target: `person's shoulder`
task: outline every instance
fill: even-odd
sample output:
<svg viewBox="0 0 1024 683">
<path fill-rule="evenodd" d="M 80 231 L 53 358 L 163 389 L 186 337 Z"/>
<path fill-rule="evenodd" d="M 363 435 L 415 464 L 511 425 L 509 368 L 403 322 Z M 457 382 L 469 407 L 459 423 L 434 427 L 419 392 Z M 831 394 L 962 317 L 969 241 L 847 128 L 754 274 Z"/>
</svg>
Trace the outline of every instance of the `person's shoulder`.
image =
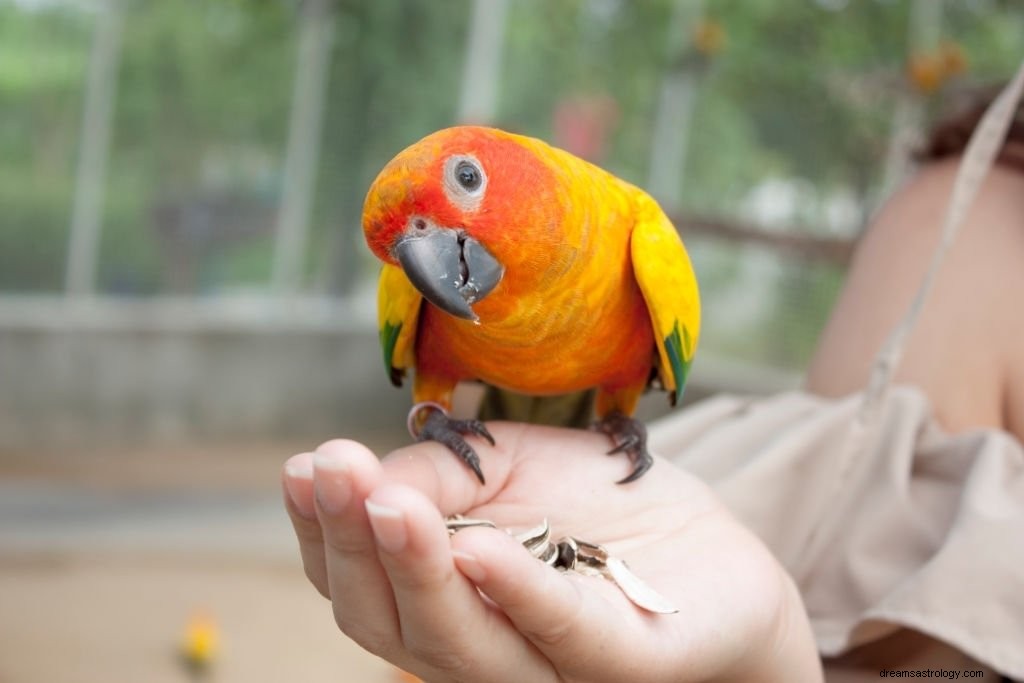
<svg viewBox="0 0 1024 683">
<path fill-rule="evenodd" d="M 1024 356 L 1019 340 L 1024 336 L 1024 316 L 1019 313 L 1024 296 L 1024 174 L 1000 166 L 988 176 L 944 260 L 928 300 L 908 342 L 896 380 L 920 387 L 930 398 L 941 421 L 953 431 L 982 427 L 1007 426 L 1020 436 L 1024 433 Z M 827 395 L 841 395 L 865 387 L 871 361 L 884 341 L 907 312 L 937 251 L 955 179 L 960 167 L 956 157 L 928 163 L 891 196 L 872 221 L 858 247 L 842 293 L 809 372 L 808 386 Z M 1015 412 L 1022 416 L 1018 426 L 1006 416 Z"/>
<path fill-rule="evenodd" d="M 885 251 L 898 253 L 902 247 L 912 247 L 917 253 L 913 261 L 930 262 L 933 247 L 937 247 L 956 178 L 961 169 L 959 157 L 929 163 L 923 166 L 894 193 L 875 217 L 864 237 L 863 246 L 870 247 L 872 241 L 883 241 Z M 1024 171 L 997 163 L 987 175 L 958 232 L 948 260 L 952 263 L 965 263 L 985 254 L 994 259 L 990 265 L 1004 264 L 1009 271 L 1024 275 L 1019 258 L 1024 258 L 1024 187 Z M 956 266 L 947 266 L 943 268 L 947 273 Z"/>
</svg>

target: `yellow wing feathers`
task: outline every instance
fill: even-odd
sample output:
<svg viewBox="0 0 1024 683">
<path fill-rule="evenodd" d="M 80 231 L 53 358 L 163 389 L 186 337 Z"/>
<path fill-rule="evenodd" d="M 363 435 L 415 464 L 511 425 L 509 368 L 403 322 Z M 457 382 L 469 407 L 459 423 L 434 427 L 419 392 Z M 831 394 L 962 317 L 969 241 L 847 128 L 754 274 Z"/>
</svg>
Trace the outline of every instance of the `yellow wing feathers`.
<svg viewBox="0 0 1024 683">
<path fill-rule="evenodd" d="M 378 326 L 385 367 L 393 384 L 400 387 L 406 370 L 415 365 L 414 352 L 417 325 L 422 299 L 421 295 L 410 282 L 404 272 L 398 267 L 384 263 L 379 277 L 378 296 Z"/>
<path fill-rule="evenodd" d="M 700 328 L 700 302 L 697 282 L 686 250 L 675 228 L 653 199 L 643 196 L 637 208 L 637 218 L 632 232 L 630 248 L 635 276 L 647 305 L 655 335 L 659 358 L 659 375 L 665 390 L 669 391 L 674 405 L 681 398 L 698 340 Z"/>
</svg>

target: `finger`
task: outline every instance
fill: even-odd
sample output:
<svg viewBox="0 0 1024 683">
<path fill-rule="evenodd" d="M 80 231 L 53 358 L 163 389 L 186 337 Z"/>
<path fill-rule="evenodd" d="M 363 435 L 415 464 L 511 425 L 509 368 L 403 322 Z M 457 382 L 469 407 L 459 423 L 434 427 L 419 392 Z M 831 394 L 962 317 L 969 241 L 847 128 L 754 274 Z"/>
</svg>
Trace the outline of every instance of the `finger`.
<svg viewBox="0 0 1024 683">
<path fill-rule="evenodd" d="M 588 678 L 597 674 L 587 666 L 594 663 L 593 653 L 601 652 L 601 677 L 614 681 L 618 676 L 606 667 L 612 662 L 624 665 L 621 680 L 629 680 L 628 666 L 644 655 L 626 643 L 636 644 L 636 634 L 646 627 L 624 600 L 610 600 L 601 595 L 610 589 L 603 578 L 560 572 L 538 561 L 508 534 L 489 529 L 469 528 L 453 536 L 456 567 L 502 610 L 519 632 L 550 660 L 563 676 Z"/>
<path fill-rule="evenodd" d="M 322 532 L 315 510 L 313 496 L 313 453 L 301 453 L 287 460 L 282 470 L 282 484 L 284 492 L 285 506 L 292 523 L 298 541 L 300 553 L 306 575 L 320 593 L 329 599 Z"/>
<path fill-rule="evenodd" d="M 377 557 L 376 545 L 366 517 L 365 498 L 380 483 L 381 471 L 376 456 L 365 447 L 353 441 L 337 440 L 321 445 L 313 457 L 315 510 L 323 532 L 327 582 L 335 619 L 341 630 L 366 649 L 385 657 L 398 646 L 398 625 L 393 596 L 387 577 Z"/>
<path fill-rule="evenodd" d="M 398 613 L 403 646 L 430 678 L 454 678 L 460 680 L 546 681 L 555 679 L 550 663 L 511 626 L 505 617 L 482 600 L 474 585 L 455 569 L 448 532 L 436 507 L 416 489 L 402 485 L 384 484 L 372 493 L 366 502 L 370 523 L 377 540 L 380 558 L 390 580 Z"/>
<path fill-rule="evenodd" d="M 431 440 L 396 450 L 382 460 L 386 481 L 406 484 L 419 490 L 445 515 L 461 512 L 486 502 L 504 487 L 509 476 L 523 426 L 511 423 L 488 423 L 488 427 L 495 439 L 495 446 L 480 438 L 470 436 L 468 441 L 480 458 L 481 467 L 485 472 L 486 484 L 482 485 L 469 467 L 443 445 Z"/>
</svg>

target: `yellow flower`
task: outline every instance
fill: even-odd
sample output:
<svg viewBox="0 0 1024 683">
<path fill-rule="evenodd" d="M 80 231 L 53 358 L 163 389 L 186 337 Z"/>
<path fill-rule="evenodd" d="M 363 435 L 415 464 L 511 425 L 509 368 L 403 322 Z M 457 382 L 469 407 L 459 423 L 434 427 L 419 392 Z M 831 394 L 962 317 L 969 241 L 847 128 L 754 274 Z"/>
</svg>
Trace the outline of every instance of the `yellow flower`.
<svg viewBox="0 0 1024 683">
<path fill-rule="evenodd" d="M 963 73 L 967 68 L 967 60 L 963 48 L 953 40 L 944 40 L 933 52 L 918 52 L 910 56 L 907 65 L 907 74 L 912 85 L 920 92 L 930 94 L 942 87 L 948 80 Z"/>
<path fill-rule="evenodd" d="M 692 30 L 692 39 L 694 47 L 698 52 L 706 57 L 712 57 L 723 49 L 725 41 L 725 32 L 723 26 L 718 22 L 712 19 L 704 18 L 696 23 Z"/>
<path fill-rule="evenodd" d="M 918 91 L 928 94 L 935 92 L 943 83 L 945 75 L 943 62 L 939 55 L 931 53 L 918 53 L 911 56 L 908 61 L 907 68 L 908 77 L 911 83 Z"/>
<path fill-rule="evenodd" d="M 205 612 L 196 612 L 189 620 L 186 625 L 181 644 L 181 654 L 186 664 L 193 669 L 205 669 L 211 665 L 217 654 L 219 645 L 219 630 L 213 616 Z"/>
</svg>

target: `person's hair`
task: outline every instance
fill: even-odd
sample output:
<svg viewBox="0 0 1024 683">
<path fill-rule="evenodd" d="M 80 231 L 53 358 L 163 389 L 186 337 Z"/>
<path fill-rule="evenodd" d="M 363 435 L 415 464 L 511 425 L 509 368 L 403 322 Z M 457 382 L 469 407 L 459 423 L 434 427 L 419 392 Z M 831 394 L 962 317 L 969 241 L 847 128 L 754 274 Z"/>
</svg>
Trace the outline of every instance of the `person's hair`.
<svg viewBox="0 0 1024 683">
<path fill-rule="evenodd" d="M 925 142 L 915 155 L 918 161 L 923 162 L 935 161 L 962 154 L 973 132 L 987 108 L 998 94 L 1000 88 L 989 88 L 976 93 L 952 115 L 942 118 L 932 128 Z M 1024 172 L 1024 108 L 1018 107 L 1015 117 L 1008 132 L 1006 140 L 996 163 Z"/>
</svg>

